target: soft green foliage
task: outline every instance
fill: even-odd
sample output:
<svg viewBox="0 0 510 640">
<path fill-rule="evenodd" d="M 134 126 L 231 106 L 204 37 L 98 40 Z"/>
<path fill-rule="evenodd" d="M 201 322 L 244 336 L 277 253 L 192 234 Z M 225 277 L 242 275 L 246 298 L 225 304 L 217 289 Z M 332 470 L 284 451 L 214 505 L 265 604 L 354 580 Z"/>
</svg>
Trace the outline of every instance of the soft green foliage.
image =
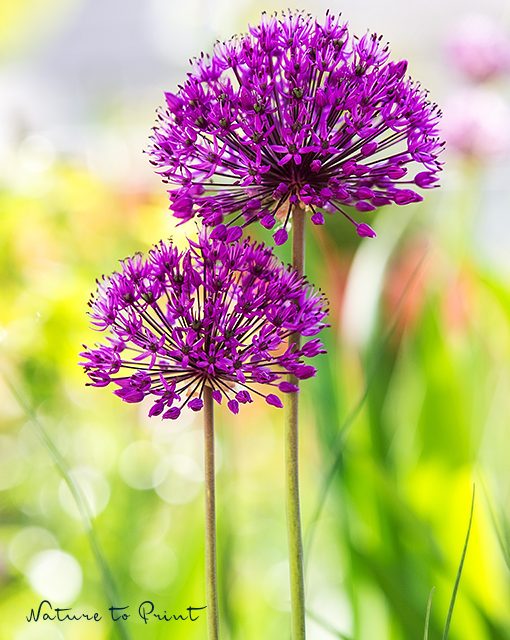
<svg viewBox="0 0 510 640">
<path fill-rule="evenodd" d="M 466 251 L 456 258 L 439 231 L 417 223 L 431 218 L 432 203 L 390 237 L 383 236 L 362 251 L 343 243 L 341 222 L 332 218 L 324 229 L 309 236 L 307 260 L 311 280 L 319 283 L 331 299 L 332 327 L 323 334 L 329 353 L 321 359 L 318 379 L 304 385 L 301 470 L 306 548 L 309 637 L 393 640 L 442 637 L 466 528 L 472 482 L 482 480 L 485 491 L 480 491 L 448 639 L 500 640 L 510 637 L 507 521 L 504 506 L 508 401 L 510 292 L 504 280 L 475 262 Z M 25 622 L 25 617 L 47 594 L 37 580 L 37 560 L 42 552 L 56 548 L 74 557 L 81 567 L 83 586 L 68 604 L 76 611 L 106 611 L 111 604 L 136 606 L 148 598 L 161 610 L 176 614 L 204 604 L 201 450 L 200 422 L 193 416 L 177 425 L 146 419 L 143 410 L 122 403 L 106 389 L 89 389 L 77 364 L 81 342 L 93 340 L 84 309 L 96 276 L 113 268 L 117 259 L 174 232 L 162 212 L 165 204 L 149 193 L 128 198 L 79 169 L 57 164 L 47 176 L 48 191 L 43 199 L 26 192 L 2 190 L 0 275 L 4 301 L 0 313 L 2 343 L 0 509 L 0 638 L 52 637 L 97 640 L 117 637 L 202 639 L 206 630 L 203 618 L 195 623 L 127 621 L 123 637 L 111 622 L 66 622 L 48 628 Z M 221 409 L 217 411 L 220 468 L 218 478 L 219 567 L 224 637 L 247 640 L 285 637 L 289 625 L 283 482 L 282 414 L 254 402 L 237 419 Z M 344 296 L 360 273 L 373 280 Z M 363 315 L 353 326 L 347 318 L 360 302 Z M 380 274 L 373 272 L 372 250 L 378 255 Z M 432 607 L 426 605 L 432 586 L 436 593 Z M 81 518 L 74 505 L 72 492 L 82 505 Z M 54 586 L 55 576 L 49 573 L 45 585 Z M 93 529 L 86 527 L 91 508 Z M 389 210 L 379 224 L 388 224 Z"/>
</svg>

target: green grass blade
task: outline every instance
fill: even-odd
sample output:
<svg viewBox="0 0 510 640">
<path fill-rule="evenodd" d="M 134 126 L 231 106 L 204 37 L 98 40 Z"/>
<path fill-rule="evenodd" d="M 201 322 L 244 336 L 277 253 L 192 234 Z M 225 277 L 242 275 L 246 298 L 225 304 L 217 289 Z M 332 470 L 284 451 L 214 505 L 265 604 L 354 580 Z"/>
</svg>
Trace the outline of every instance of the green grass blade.
<svg viewBox="0 0 510 640">
<path fill-rule="evenodd" d="M 461 557 L 451 598 L 444 630 L 442 640 L 447 640 L 449 633 L 450 626 L 456 600 L 458 590 L 468 547 L 472 524 L 474 511 L 475 497 L 475 486 L 473 485 L 470 514 L 467 532 Z"/>
<path fill-rule="evenodd" d="M 424 640 L 429 640 L 429 633 L 430 617 L 432 605 L 432 601 L 435 590 L 435 586 L 431 590 L 428 600 L 426 614 L 425 623 L 424 636 Z"/>
<path fill-rule="evenodd" d="M 78 508 L 83 526 L 89 541 L 90 547 L 101 576 L 104 590 L 110 604 L 114 606 L 120 602 L 114 579 L 110 570 L 93 525 L 90 510 L 86 499 L 79 485 L 71 476 L 68 464 L 56 446 L 43 425 L 37 416 L 35 411 L 12 384 L 6 379 L 6 384 L 33 426 L 38 437 L 47 450 L 55 465 L 67 486 Z M 123 621 L 119 620 L 115 626 L 121 640 L 130 640 L 131 637 Z"/>
</svg>

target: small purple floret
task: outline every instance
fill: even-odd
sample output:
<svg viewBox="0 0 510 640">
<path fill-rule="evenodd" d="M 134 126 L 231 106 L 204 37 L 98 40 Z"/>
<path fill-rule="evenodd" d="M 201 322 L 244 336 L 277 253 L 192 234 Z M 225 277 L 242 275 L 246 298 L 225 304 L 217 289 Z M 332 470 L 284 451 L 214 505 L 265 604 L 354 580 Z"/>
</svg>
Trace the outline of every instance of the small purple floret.
<svg viewBox="0 0 510 640">
<path fill-rule="evenodd" d="M 203 405 L 203 400 L 200 398 L 194 398 L 188 402 L 188 406 L 191 410 L 195 411 L 199 411 L 202 409 Z"/>
<path fill-rule="evenodd" d="M 237 400 L 233 399 L 232 399 L 228 401 L 227 405 L 230 411 L 234 414 L 238 414 L 239 412 L 239 404 Z"/>
<path fill-rule="evenodd" d="M 244 390 L 242 390 L 236 394 L 236 398 L 239 402 L 244 404 L 253 402 L 251 396 L 248 391 Z"/>
<path fill-rule="evenodd" d="M 360 237 L 367 237 L 371 238 L 376 237 L 376 233 L 375 232 L 369 225 L 365 223 L 362 223 L 357 225 L 356 229 L 357 233 Z"/>
<path fill-rule="evenodd" d="M 298 386 L 287 381 L 282 381 L 279 385 L 279 390 L 285 393 L 291 393 L 300 391 Z"/>
<path fill-rule="evenodd" d="M 288 235 L 287 231 L 283 228 L 281 228 L 273 234 L 274 241 L 277 246 L 284 244 L 287 240 L 288 239 Z"/>
<path fill-rule="evenodd" d="M 266 402 L 269 404 L 278 408 L 282 408 L 283 404 L 281 400 L 277 395 L 273 394 L 268 394 L 266 397 Z"/>
</svg>

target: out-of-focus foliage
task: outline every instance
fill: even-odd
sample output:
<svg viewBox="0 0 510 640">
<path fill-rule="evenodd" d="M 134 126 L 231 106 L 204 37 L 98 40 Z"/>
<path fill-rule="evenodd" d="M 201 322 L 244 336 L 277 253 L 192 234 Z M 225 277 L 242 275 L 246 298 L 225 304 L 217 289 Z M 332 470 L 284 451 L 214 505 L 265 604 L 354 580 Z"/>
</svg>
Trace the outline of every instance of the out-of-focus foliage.
<svg viewBox="0 0 510 640">
<path fill-rule="evenodd" d="M 301 477 L 306 548 L 309 640 L 346 637 L 355 640 L 406 640 L 423 638 L 428 596 L 434 586 L 429 639 L 441 638 L 468 522 L 472 483 L 478 485 L 473 527 L 449 637 L 453 640 L 500 640 L 510 638 L 510 538 L 508 449 L 510 404 L 510 287 L 504 274 L 479 258 L 477 229 L 487 194 L 487 172 L 472 159 L 451 162 L 443 189 L 409 212 L 387 208 L 377 216 L 378 240 L 359 243 L 342 221 L 334 217 L 308 235 L 307 270 L 331 299 L 331 327 L 323 334 L 329 353 L 321 359 L 318 379 L 302 386 Z M 130 606 L 132 615 L 121 637 L 145 640 L 164 638 L 203 640 L 206 620 L 143 623 L 135 614 L 140 601 L 153 600 L 158 611 L 177 614 L 204 604 L 202 441 L 199 418 L 186 414 L 176 425 L 145 417 L 146 409 L 123 404 L 106 389 L 89 389 L 77 364 L 81 343 L 95 340 L 84 312 L 95 278 L 113 269 L 118 260 L 165 237 L 195 232 L 193 226 L 173 228 L 162 187 L 125 174 L 123 180 L 107 180 L 82 160 L 55 153 L 44 136 L 24 132 L 8 157 L 0 192 L 0 415 L 0 638 L 8 640 L 102 640 L 118 637 L 118 629 L 109 619 L 108 606 Z M 217 411 L 219 560 L 224 639 L 254 640 L 288 637 L 288 587 L 283 475 L 282 413 L 255 401 L 237 419 L 219 407 Z M 25 622 L 30 610 L 45 598 L 60 606 L 104 614 L 101 622 Z M 66 484 L 66 478 L 79 488 L 92 515 L 92 536 Z M 63 456 L 65 467 L 59 469 L 52 446 Z M 111 602 L 113 579 L 120 601 Z M 39 437 L 43 427 L 51 444 Z"/>
</svg>

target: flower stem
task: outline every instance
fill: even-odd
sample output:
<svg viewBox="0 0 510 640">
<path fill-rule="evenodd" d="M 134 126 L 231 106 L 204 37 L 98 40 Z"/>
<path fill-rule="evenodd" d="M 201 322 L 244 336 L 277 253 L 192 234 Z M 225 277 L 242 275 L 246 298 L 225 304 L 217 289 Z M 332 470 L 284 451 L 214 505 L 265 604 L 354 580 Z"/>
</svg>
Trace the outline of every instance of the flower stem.
<svg viewBox="0 0 510 640">
<path fill-rule="evenodd" d="M 298 456 L 298 410 L 299 392 L 290 394 L 285 443 L 286 473 L 286 495 L 290 580 L 291 604 L 291 634 L 292 640 L 304 640 L 306 635 L 305 630 L 305 610 L 303 556 L 300 510 Z M 305 213 L 300 207 L 294 207 L 292 213 L 292 262 L 295 269 L 302 275 L 304 270 L 305 238 Z M 289 338 L 290 345 L 300 346 L 300 335 L 296 333 Z M 299 386 L 299 380 L 294 376 L 290 376 L 290 382 Z"/>
<path fill-rule="evenodd" d="M 204 450 L 205 472 L 205 532 L 206 594 L 208 633 L 208 640 L 218 640 L 219 636 L 218 597 L 216 563 L 216 527 L 215 504 L 215 474 L 214 441 L 214 423 L 212 390 L 207 384 L 204 388 Z"/>
</svg>

